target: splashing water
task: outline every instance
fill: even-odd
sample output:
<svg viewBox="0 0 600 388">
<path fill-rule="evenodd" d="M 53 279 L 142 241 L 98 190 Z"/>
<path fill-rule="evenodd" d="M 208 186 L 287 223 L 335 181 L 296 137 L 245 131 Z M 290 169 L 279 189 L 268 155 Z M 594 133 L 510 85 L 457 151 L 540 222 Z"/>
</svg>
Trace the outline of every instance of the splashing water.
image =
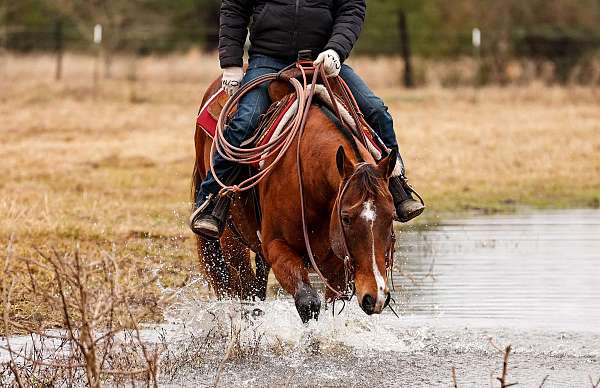
<svg viewBox="0 0 600 388">
<path fill-rule="evenodd" d="M 422 347 L 420 331 L 407 333 L 400 320 L 389 312 L 376 316 L 369 317 L 360 309 L 355 300 L 348 302 L 342 313 L 334 317 L 330 305 L 327 310 L 323 309 L 318 321 L 311 321 L 307 324 L 302 323 L 291 299 L 278 299 L 269 301 L 250 303 L 241 303 L 237 301 L 192 301 L 171 310 L 167 316 L 167 325 L 173 333 L 173 339 L 185 338 L 186 334 L 203 335 L 216 330 L 227 336 L 233 326 L 240 328 L 240 341 L 248 343 L 256 338 L 260 338 L 265 349 L 282 345 L 290 349 L 302 349 L 308 344 L 318 344 L 320 351 L 334 353 L 339 350 L 352 351 L 358 355 L 374 351 L 389 351 L 400 352 L 413 351 Z"/>
</svg>

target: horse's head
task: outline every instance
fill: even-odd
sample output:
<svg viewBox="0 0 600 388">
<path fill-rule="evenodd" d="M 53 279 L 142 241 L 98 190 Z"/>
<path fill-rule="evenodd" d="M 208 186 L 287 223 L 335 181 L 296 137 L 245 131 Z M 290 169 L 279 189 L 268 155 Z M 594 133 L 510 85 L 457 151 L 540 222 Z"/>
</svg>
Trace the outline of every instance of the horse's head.
<svg viewBox="0 0 600 388">
<path fill-rule="evenodd" d="M 355 163 L 348 159 L 342 147 L 339 147 L 336 158 L 337 167 L 342 179 L 330 223 L 330 237 L 334 253 L 341 258 L 346 258 L 353 271 L 355 288 L 359 304 L 367 314 L 380 313 L 389 301 L 389 290 L 387 286 L 386 263 L 387 256 L 391 251 L 391 244 L 393 244 L 392 227 L 394 212 L 393 200 L 388 188 L 388 180 L 394 168 L 397 156 L 395 151 L 375 165 L 367 163 Z"/>
</svg>

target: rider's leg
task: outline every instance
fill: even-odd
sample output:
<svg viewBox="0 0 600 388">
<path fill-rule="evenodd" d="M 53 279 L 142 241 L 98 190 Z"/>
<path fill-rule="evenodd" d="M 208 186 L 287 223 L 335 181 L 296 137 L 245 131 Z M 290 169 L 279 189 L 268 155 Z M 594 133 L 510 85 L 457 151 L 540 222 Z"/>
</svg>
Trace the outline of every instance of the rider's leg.
<svg viewBox="0 0 600 388">
<path fill-rule="evenodd" d="M 260 115 L 266 111 L 270 104 L 267 83 L 250 91 L 240 99 L 237 112 L 229 123 L 224 133 L 226 140 L 233 145 L 239 147 L 242 142 L 247 139 L 257 125 Z M 190 225 L 194 232 L 208 238 L 218 238 L 222 227 L 220 220 L 215 217 L 215 205 L 219 202 L 215 199 L 221 188 L 209 169 L 207 176 L 195 193 L 195 210 L 190 218 Z M 288 64 L 279 60 L 261 55 L 250 58 L 248 69 L 242 81 L 245 84 L 265 74 L 276 72 L 283 68 Z M 239 166 L 223 158 L 219 153 L 215 153 L 213 160 L 214 169 L 219 179 L 226 184 L 233 184 L 239 173 Z M 226 213 L 226 207 L 221 213 Z"/>
<path fill-rule="evenodd" d="M 399 151 L 399 147 L 397 142 L 392 119 L 387 107 L 381 99 L 375 95 L 362 79 L 358 76 L 350 66 L 344 64 L 341 69 L 340 75 L 347 84 L 354 96 L 361 111 L 364 115 L 366 121 L 377 133 L 386 146 L 390 148 L 395 148 L 398 152 L 398 162 L 400 167 L 397 174 L 390 178 L 390 190 L 394 198 L 394 202 L 398 219 L 403 222 L 406 222 L 422 213 L 425 207 L 411 196 L 412 191 L 405 176 L 404 164 Z"/>
</svg>

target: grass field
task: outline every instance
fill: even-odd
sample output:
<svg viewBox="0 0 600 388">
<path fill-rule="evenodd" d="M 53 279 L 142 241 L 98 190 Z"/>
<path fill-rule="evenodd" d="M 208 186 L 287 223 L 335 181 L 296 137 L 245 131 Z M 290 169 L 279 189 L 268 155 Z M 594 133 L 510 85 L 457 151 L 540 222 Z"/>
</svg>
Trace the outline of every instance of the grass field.
<svg viewBox="0 0 600 388">
<path fill-rule="evenodd" d="M 164 286 L 179 286 L 194 276 L 197 271 L 191 234 L 185 225 L 189 210 L 189 187 L 193 158 L 193 136 L 195 115 L 205 87 L 218 73 L 216 58 L 194 54 L 160 59 L 147 58 L 134 63 L 115 61 L 112 80 L 102 78 L 96 88 L 93 82 L 93 59 L 67 55 L 64 65 L 64 81 L 54 82 L 51 57 L 0 57 L 0 240 L 3 248 L 12 235 L 16 258 L 35 255 L 34 248 L 72 250 L 78 243 L 82 252 L 92 255 L 101 250 L 116 250 L 122 264 L 142 271 L 157 270 Z M 399 74 L 390 82 L 384 75 L 392 74 L 396 61 L 357 59 L 352 62 L 359 74 L 363 74 L 390 106 L 412 184 L 426 197 L 428 208 L 427 222 L 460 211 L 511 211 L 522 206 L 545 207 L 600 207 L 600 91 L 592 88 L 559 88 L 534 83 L 525 87 L 444 89 L 437 86 L 407 91 L 398 85 Z M 156 298 L 159 291 L 149 290 L 145 297 Z M 33 313 L 24 306 L 20 311 L 25 318 Z"/>
</svg>

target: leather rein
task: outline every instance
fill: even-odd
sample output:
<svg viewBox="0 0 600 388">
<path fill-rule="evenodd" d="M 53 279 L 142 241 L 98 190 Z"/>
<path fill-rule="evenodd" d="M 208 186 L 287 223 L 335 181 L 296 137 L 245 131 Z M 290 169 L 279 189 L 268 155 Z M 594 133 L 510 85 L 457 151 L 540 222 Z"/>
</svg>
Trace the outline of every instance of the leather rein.
<svg viewBox="0 0 600 388">
<path fill-rule="evenodd" d="M 340 211 L 337 212 L 339 225 L 342 229 L 342 241 L 344 257 L 343 258 L 346 289 L 343 293 L 333 287 L 319 269 L 312 251 L 306 220 L 302 170 L 300 146 L 301 140 L 309 110 L 310 109 L 306 109 L 303 117 L 298 139 L 296 157 L 297 173 L 299 182 L 299 186 L 303 235 L 308 256 L 313 269 L 317 274 L 323 283 L 333 294 L 333 300 L 342 299 L 350 299 L 352 295 L 349 289 L 354 273 L 350 260 L 350 256 L 342 224 Z M 320 74 L 326 89 L 329 95 L 336 114 L 339 120 L 343 123 L 333 92 L 322 67 L 318 66 L 314 71 L 307 101 L 307 107 L 310 107 L 315 88 L 318 74 Z M 347 179 L 343 186 L 338 192 L 336 199 L 336 203 L 340 202 L 348 186 L 350 179 Z M 306 75 L 302 66 L 298 66 L 301 70 L 304 84 L 306 85 Z"/>
</svg>

